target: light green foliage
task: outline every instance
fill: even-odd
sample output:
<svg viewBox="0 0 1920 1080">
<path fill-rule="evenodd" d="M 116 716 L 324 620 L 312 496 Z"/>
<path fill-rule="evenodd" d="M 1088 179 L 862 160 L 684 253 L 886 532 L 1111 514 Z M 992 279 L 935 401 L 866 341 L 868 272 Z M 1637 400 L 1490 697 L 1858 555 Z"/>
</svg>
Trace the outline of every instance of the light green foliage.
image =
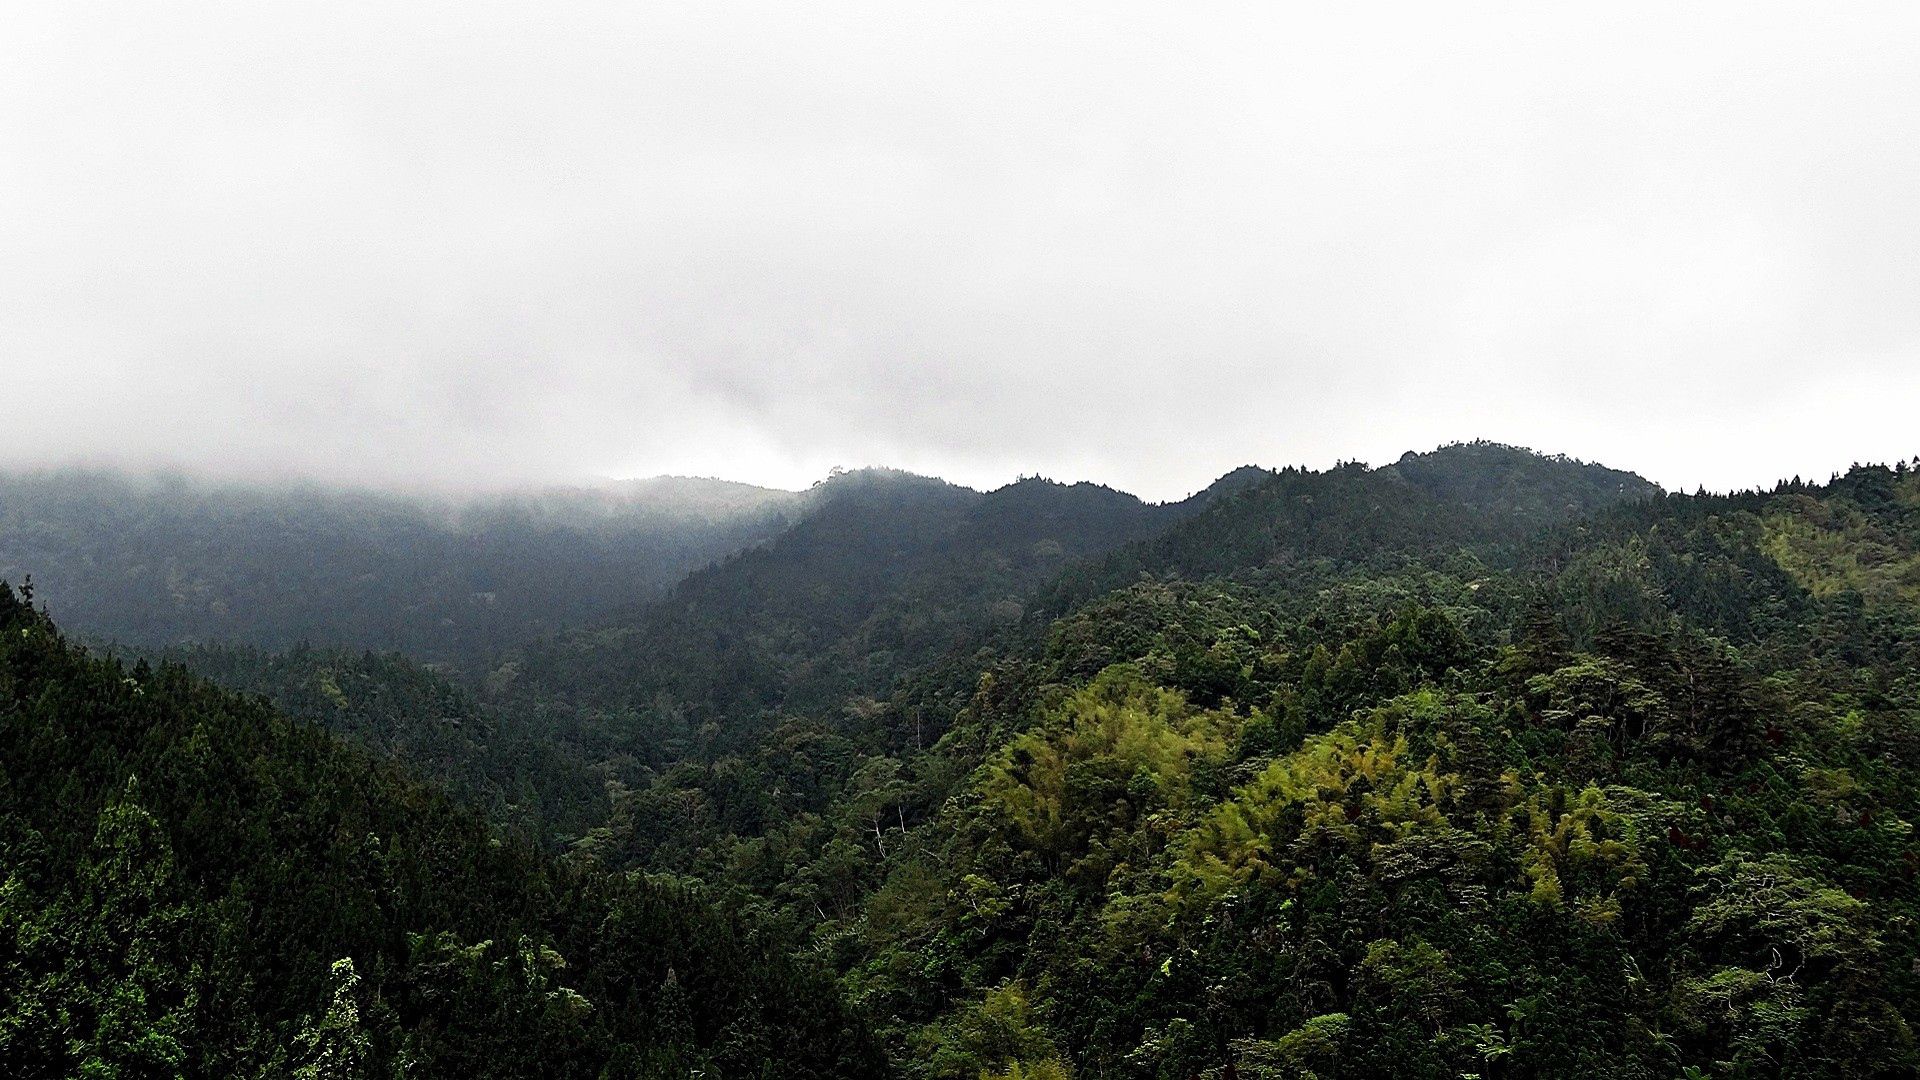
<svg viewBox="0 0 1920 1080">
<path fill-rule="evenodd" d="M 1053 1057 L 1030 1063 L 1011 1062 L 1005 1071 L 983 1070 L 980 1075 L 981 1080 L 1071 1080 L 1072 1074 L 1071 1068 L 1061 1058 Z"/>
<path fill-rule="evenodd" d="M 1236 720 L 1230 713 L 1192 709 L 1181 694 L 1147 684 L 1133 668 L 1115 668 L 1102 673 L 1089 687 L 1074 695 L 1032 732 L 1014 739 L 986 768 L 980 787 L 986 805 L 1005 819 L 1013 831 L 1039 851 L 1057 858 L 1077 850 L 1117 802 L 1143 816 L 1158 811 L 1179 812 L 1190 805 L 1195 771 L 1223 757 Z"/>
<path fill-rule="evenodd" d="M 1183 904 L 1205 902 L 1255 881 L 1301 882 L 1311 858 L 1300 858 L 1304 850 L 1320 844 L 1366 852 L 1375 844 L 1390 845 L 1423 831 L 1444 831 L 1450 826 L 1442 808 L 1458 784 L 1458 776 L 1442 771 L 1436 756 L 1412 762 L 1406 736 L 1388 733 L 1379 717 L 1367 722 L 1348 722 L 1327 733 L 1310 738 L 1299 750 L 1275 761 L 1218 807 L 1180 841 L 1171 896 Z"/>
<path fill-rule="evenodd" d="M 295 1054 L 300 1063 L 293 1072 L 294 1080 L 359 1080 L 370 1075 L 372 1052 L 369 1033 L 362 1021 L 360 1004 L 361 982 L 351 958 L 342 958 L 332 963 L 328 986 L 328 999 L 325 1009 L 295 1037 Z"/>
<path fill-rule="evenodd" d="M 1788 498 L 1785 509 L 1766 516 L 1764 550 L 1815 597 L 1829 597 L 1847 589 L 1858 593 L 1870 602 L 1909 605 L 1920 604 L 1920 553 L 1855 508 L 1832 505 L 1803 495 Z"/>
<path fill-rule="evenodd" d="M 1014 1080 L 1064 1080 L 1072 1074 L 1058 1053 L 1055 1044 L 1035 1018 L 1026 986 L 1010 981 L 988 989 L 981 998 L 958 1011 L 949 1021 L 920 1032 L 916 1053 L 925 1064 L 924 1075 L 932 1080 Z"/>
<path fill-rule="evenodd" d="M 39 865 L 14 866 L 0 891 L 0 1061 L 10 1061 L 21 1076 L 70 1074 L 91 1079 L 179 1076 L 187 1067 L 200 981 L 181 956 L 182 935 L 191 935 L 197 912 L 184 902 L 172 848 L 155 818 L 139 804 L 139 785 L 130 779 L 99 814 L 93 838 L 73 888 L 58 897 L 39 896 L 20 871 L 45 872 Z"/>
<path fill-rule="evenodd" d="M 1864 902 L 1806 872 L 1791 856 L 1776 853 L 1762 856 L 1736 853 L 1701 871 L 1702 882 L 1695 888 L 1700 899 L 1686 928 L 1696 940 L 1711 941 L 1757 959 L 1769 959 L 1768 971 L 1791 975 L 1802 964 L 1838 964 L 1871 955 L 1882 946 Z"/>
<path fill-rule="evenodd" d="M 942 914 L 949 898 L 944 879 L 926 862 L 914 861 L 901 864 L 870 897 L 865 908 L 865 922 L 868 932 L 878 940 L 885 940 L 931 923 Z M 990 882 L 975 874 L 961 882 L 957 898 L 975 917 L 990 920 L 1005 910 L 1005 901 L 995 898 Z"/>
<path fill-rule="evenodd" d="M 1528 844 L 1520 862 L 1530 885 L 1530 897 L 1537 903 L 1557 909 L 1570 905 L 1579 917 L 1595 926 L 1607 924 L 1620 916 L 1622 895 L 1635 887 L 1646 870 L 1636 850 L 1630 818 L 1615 809 L 1601 790 L 1590 786 L 1573 795 L 1557 787 L 1531 793 L 1519 811 L 1525 823 Z"/>
<path fill-rule="evenodd" d="M 1705 976 L 1681 978 L 1676 988 L 1683 1023 L 1698 1032 L 1721 1031 L 1730 1051 L 1725 1063 L 1737 1068 L 1763 1068 L 1784 1050 L 1789 1051 L 1804 1034 L 1804 1026 L 1813 1017 L 1799 983 L 1777 979 L 1764 972 L 1741 967 L 1722 967 Z"/>
<path fill-rule="evenodd" d="M 1564 728 L 1577 739 L 1595 739 L 1610 756 L 1625 753 L 1636 741 L 1662 738 L 1668 725 L 1668 704 L 1662 696 L 1639 680 L 1621 662 L 1601 657 L 1583 657 L 1578 661 L 1529 680 L 1527 690 L 1540 704 L 1538 716 L 1542 723 Z"/>
<path fill-rule="evenodd" d="M 1700 871 L 1699 900 L 1685 928 L 1691 945 L 1709 966 L 1704 972 L 1681 977 L 1675 991 L 1682 1019 L 1693 1031 L 1715 1035 L 1727 1044 L 1726 1064 L 1736 1069 L 1764 1068 L 1808 1053 L 1805 1043 L 1817 1019 L 1816 1003 L 1835 979 L 1853 981 L 1876 964 L 1883 946 L 1867 904 L 1820 880 L 1791 856 L 1777 853 L 1759 856 L 1738 852 Z M 1893 1058 L 1912 1048 L 1913 1036 L 1901 1015 L 1871 1001 L 1849 1005 L 1847 1025 L 1827 1032 L 1831 1051 L 1847 1055 L 1866 1073 L 1872 1061 Z"/>
<path fill-rule="evenodd" d="M 1370 943 L 1358 968 L 1360 999 L 1379 1009 L 1411 1019 L 1438 1032 L 1460 999 L 1460 978 L 1452 969 L 1443 953 L 1427 942 L 1414 940 L 1410 944 L 1383 938 Z"/>
<path fill-rule="evenodd" d="M 1352 1030 L 1351 1018 L 1345 1013 L 1331 1013 L 1312 1017 L 1293 1030 L 1273 1040 L 1245 1039 L 1236 1041 L 1232 1047 L 1238 1074 L 1248 1080 L 1307 1080 L 1337 1066 L 1343 1045 Z"/>
<path fill-rule="evenodd" d="M 1901 471 L 1895 485 L 1896 498 L 1902 505 L 1912 508 L 1920 508 L 1920 458 L 1908 463 L 1906 468 Z"/>
</svg>

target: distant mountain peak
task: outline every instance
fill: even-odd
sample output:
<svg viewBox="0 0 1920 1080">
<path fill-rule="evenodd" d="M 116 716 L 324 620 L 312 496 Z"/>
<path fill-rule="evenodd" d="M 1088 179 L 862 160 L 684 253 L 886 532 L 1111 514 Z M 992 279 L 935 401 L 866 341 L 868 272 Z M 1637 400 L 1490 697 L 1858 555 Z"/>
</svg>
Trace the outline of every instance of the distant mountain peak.
<svg viewBox="0 0 1920 1080">
<path fill-rule="evenodd" d="M 1224 474 L 1197 494 L 1202 498 L 1212 498 L 1236 493 L 1272 480 L 1277 474 L 1270 468 L 1249 464 L 1235 468 Z"/>
</svg>

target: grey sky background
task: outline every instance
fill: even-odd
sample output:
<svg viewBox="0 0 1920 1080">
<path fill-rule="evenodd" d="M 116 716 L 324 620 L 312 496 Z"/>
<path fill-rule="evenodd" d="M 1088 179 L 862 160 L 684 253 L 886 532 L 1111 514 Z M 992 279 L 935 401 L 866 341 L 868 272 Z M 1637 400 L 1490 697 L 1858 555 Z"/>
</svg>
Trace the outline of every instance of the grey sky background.
<svg viewBox="0 0 1920 1080">
<path fill-rule="evenodd" d="M 1444 441 L 1485 436 L 1633 468 L 1673 488 L 1742 486 L 1920 453 L 1920 14 L 1913 4 L 1296 5 L 1102 4 L 168 3 L 78 1 L 10 6 L 0 32 L 0 466 L 80 462 L 363 483 L 500 482 L 677 472 L 800 487 L 835 465 L 892 464 L 987 487 L 1032 472 L 1176 498 L 1236 465 L 1381 461 Z"/>
</svg>

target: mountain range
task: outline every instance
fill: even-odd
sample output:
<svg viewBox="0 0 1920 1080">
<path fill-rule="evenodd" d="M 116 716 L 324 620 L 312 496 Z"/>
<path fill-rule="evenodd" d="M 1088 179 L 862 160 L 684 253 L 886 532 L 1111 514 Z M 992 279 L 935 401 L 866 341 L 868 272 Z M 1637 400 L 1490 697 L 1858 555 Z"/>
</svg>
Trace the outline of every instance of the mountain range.
<svg viewBox="0 0 1920 1080">
<path fill-rule="evenodd" d="M 1151 504 L 1097 485 L 1025 480 L 987 493 L 886 469 L 844 473 L 798 494 L 695 481 L 472 501 L 39 474 L 0 481 L 0 572 L 36 587 L 0 596 L 0 821 L 10 869 L 0 897 L 0 1055 L 24 1075 L 1127 1077 L 1907 1076 L 1920 1069 L 1912 1028 L 1920 987 L 1920 462 L 1724 495 L 1669 493 L 1628 472 L 1497 444 L 1463 442 L 1373 468 L 1237 470 L 1181 503 Z"/>
</svg>

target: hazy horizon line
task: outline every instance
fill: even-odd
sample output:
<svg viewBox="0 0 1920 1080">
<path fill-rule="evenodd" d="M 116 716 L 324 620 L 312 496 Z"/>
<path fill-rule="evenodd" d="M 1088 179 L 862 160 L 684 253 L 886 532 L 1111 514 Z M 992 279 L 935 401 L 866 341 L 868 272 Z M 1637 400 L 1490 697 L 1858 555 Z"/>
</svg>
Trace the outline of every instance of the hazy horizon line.
<svg viewBox="0 0 1920 1080">
<path fill-rule="evenodd" d="M 996 483 L 969 482 L 918 469 L 878 463 L 834 467 L 805 486 L 709 474 L 667 472 L 632 475 L 582 473 L 570 477 L 500 476 L 466 481 L 423 475 L 410 478 L 327 476 L 307 471 L 286 470 L 246 471 L 164 462 L 133 464 L 82 458 L 34 463 L 0 463 L 0 476 L 9 479 L 53 478 L 78 475 L 160 486 L 174 484 L 201 488 L 293 492 L 309 490 L 330 494 L 452 499 L 462 501 L 573 493 L 619 493 L 619 489 L 661 482 L 705 483 L 794 495 L 802 494 L 845 474 L 894 473 L 945 483 L 985 494 L 1037 479 L 1068 486 L 1090 484 L 1128 495 L 1148 504 L 1169 504 L 1197 495 L 1232 473 L 1251 467 L 1274 473 L 1289 468 L 1322 473 L 1355 463 L 1374 469 L 1386 467 L 1409 455 L 1429 454 L 1457 446 L 1481 444 L 1508 447 L 1549 459 L 1560 459 L 1630 473 L 1666 493 L 1688 494 L 1686 488 L 1667 484 L 1627 465 L 1478 437 L 1445 442 L 1426 449 L 1410 449 L 1389 461 L 1370 462 L 1358 457 L 1337 457 L 1322 466 L 1301 462 L 1277 465 L 1249 461 L 1220 471 L 1183 494 L 1163 499 L 1147 498 L 1120 485 L 1093 477 L 1055 476 L 1043 472 L 1021 473 Z M 1761 490 L 1796 479 L 1820 483 L 1819 471 L 1755 480 L 1746 486 L 1721 489 L 1698 485 L 1692 492 L 1722 495 Z M 1911 459 L 1854 460 L 1849 467 L 1895 466 L 1909 460 L 1920 462 L 1920 454 Z M 1846 468 L 1831 470 L 1829 479 L 1844 475 Z"/>
</svg>

